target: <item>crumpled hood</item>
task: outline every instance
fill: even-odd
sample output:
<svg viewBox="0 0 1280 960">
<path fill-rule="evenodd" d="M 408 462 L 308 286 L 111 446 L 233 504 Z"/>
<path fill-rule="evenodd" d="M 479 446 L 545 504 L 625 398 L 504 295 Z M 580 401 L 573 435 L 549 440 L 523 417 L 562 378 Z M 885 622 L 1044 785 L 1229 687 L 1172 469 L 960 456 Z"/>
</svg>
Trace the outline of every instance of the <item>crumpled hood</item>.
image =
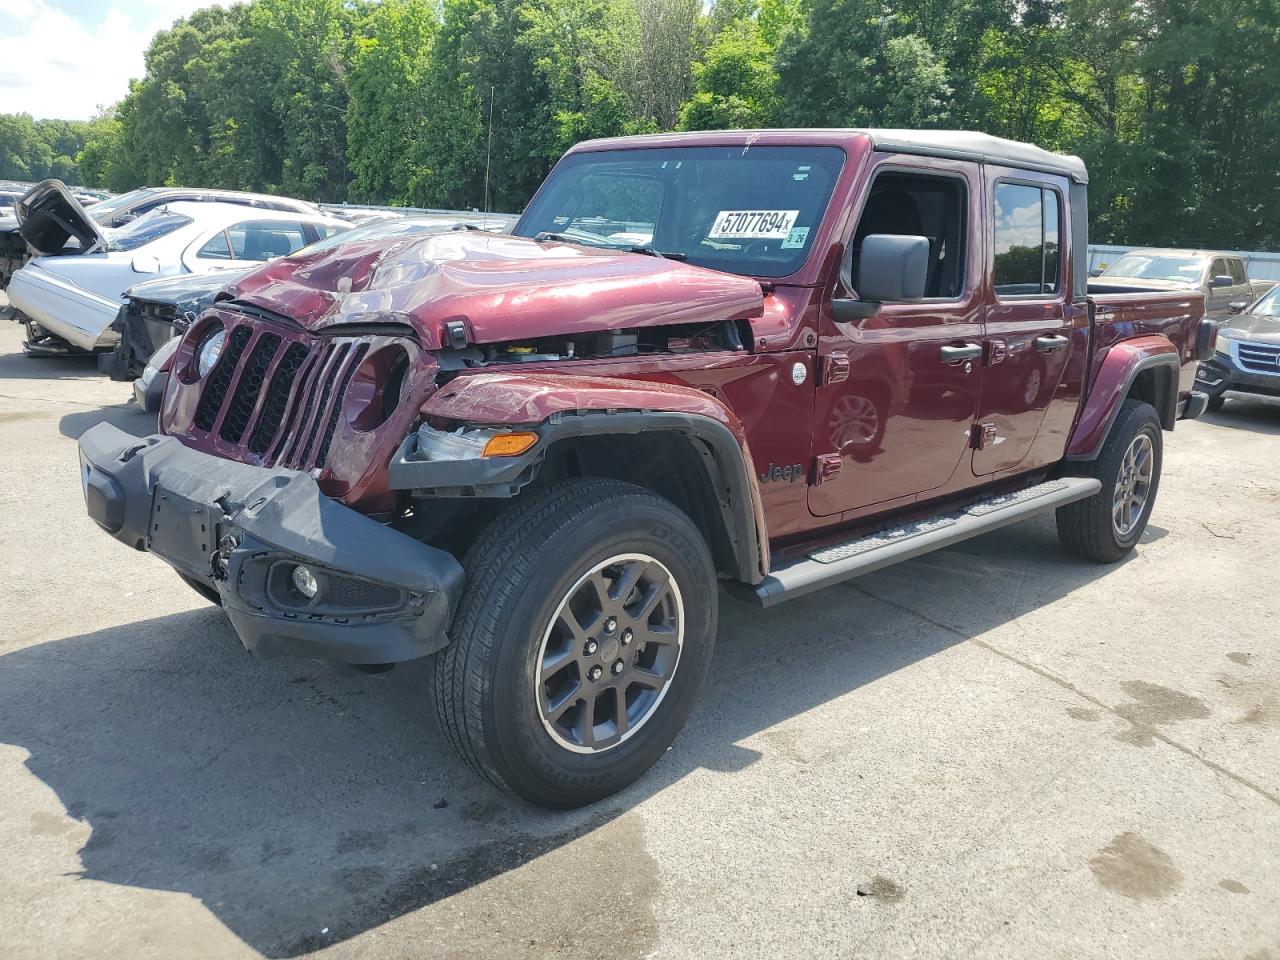
<svg viewBox="0 0 1280 960">
<path fill-rule="evenodd" d="M 200 274 L 185 274 L 140 282 L 125 290 L 125 297 L 184 308 L 191 304 L 203 304 L 211 301 L 215 295 L 252 271 L 258 269 L 257 265 L 252 267 L 218 270 Z"/>
<path fill-rule="evenodd" d="M 445 344 L 445 323 L 462 320 L 471 343 L 495 343 L 529 338 L 672 324 L 710 322 L 759 316 L 763 309 L 763 293 L 756 280 L 645 255 L 479 232 L 461 231 L 422 237 L 358 241 L 315 253 L 281 258 L 245 276 L 233 289 L 238 301 L 283 315 L 312 330 L 337 324 L 388 322 L 412 325 L 428 350 Z"/>
</svg>

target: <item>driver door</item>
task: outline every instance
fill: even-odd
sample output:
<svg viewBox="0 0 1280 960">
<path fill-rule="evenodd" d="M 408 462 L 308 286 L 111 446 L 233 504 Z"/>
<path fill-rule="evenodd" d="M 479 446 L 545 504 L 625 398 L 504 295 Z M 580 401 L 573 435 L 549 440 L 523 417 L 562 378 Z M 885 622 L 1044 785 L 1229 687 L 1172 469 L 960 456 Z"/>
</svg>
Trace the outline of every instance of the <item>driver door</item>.
<svg viewBox="0 0 1280 960">
<path fill-rule="evenodd" d="M 822 312 L 814 430 L 817 482 L 809 487 L 809 510 L 818 517 L 919 498 L 946 486 L 963 464 L 967 484 L 973 482 L 965 462 L 980 396 L 982 372 L 983 303 L 981 277 L 973 264 L 983 262 L 982 239 L 981 173 L 978 164 L 924 158 L 884 157 L 873 170 L 871 184 L 849 240 L 857 258 L 863 238 L 871 234 L 923 235 L 930 241 L 930 255 L 925 300 L 909 303 L 885 303 L 874 316 L 847 323 L 836 322 L 827 302 Z"/>
</svg>

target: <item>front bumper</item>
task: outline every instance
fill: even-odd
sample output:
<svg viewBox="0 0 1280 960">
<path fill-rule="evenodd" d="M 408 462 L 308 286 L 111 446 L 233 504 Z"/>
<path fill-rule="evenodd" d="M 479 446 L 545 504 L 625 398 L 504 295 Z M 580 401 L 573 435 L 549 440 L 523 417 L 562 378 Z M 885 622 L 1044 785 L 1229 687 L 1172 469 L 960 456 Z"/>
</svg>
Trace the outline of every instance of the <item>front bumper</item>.
<svg viewBox="0 0 1280 960">
<path fill-rule="evenodd" d="M 423 657 L 448 644 L 446 631 L 464 578 L 461 566 L 451 555 L 379 523 L 323 495 L 311 475 L 292 470 L 255 467 L 192 450 L 170 436 L 134 437 L 108 424 L 98 424 L 79 439 L 82 480 L 88 513 L 105 531 L 136 549 L 153 552 L 179 571 L 214 587 L 244 647 L 260 656 L 295 655 L 349 663 L 388 663 Z M 291 584 L 292 568 L 304 563 L 316 574 L 322 589 L 313 600 L 304 599 Z"/>
<path fill-rule="evenodd" d="M 1274 373 L 1245 369 L 1234 355 L 1238 347 L 1234 342 L 1231 346 L 1231 354 L 1216 353 L 1212 359 L 1202 362 L 1197 369 L 1195 389 L 1214 397 L 1222 396 L 1227 390 L 1272 397 L 1280 397 L 1280 364 Z"/>
</svg>

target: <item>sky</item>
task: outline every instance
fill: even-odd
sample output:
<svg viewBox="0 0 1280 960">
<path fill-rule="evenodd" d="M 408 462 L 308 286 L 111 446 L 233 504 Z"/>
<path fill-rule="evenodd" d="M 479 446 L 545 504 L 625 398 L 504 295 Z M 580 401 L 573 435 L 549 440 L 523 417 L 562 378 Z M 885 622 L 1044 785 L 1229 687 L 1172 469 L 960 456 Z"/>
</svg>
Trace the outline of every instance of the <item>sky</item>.
<svg viewBox="0 0 1280 960">
<path fill-rule="evenodd" d="M 38 118 L 87 119 L 127 95 L 129 79 L 143 75 L 143 53 L 157 31 L 197 9 L 218 4 L 218 0 L 0 0 L 0 113 L 27 112 Z"/>
</svg>

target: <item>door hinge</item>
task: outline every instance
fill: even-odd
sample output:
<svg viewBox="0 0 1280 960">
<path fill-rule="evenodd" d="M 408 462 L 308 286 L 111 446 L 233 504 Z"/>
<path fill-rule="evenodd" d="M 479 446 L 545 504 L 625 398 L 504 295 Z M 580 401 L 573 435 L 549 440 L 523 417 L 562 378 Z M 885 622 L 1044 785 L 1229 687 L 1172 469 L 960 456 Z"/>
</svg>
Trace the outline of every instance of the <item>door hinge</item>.
<svg viewBox="0 0 1280 960">
<path fill-rule="evenodd" d="M 980 424 L 975 424 L 971 429 L 971 439 L 970 446 L 976 450 L 984 449 L 994 443 L 998 437 L 996 424 L 992 422 L 985 422 Z"/>
<path fill-rule="evenodd" d="M 842 456 L 836 452 L 816 456 L 814 473 L 816 485 L 820 485 L 825 481 L 833 479 L 839 475 L 841 471 L 843 460 Z"/>
</svg>

